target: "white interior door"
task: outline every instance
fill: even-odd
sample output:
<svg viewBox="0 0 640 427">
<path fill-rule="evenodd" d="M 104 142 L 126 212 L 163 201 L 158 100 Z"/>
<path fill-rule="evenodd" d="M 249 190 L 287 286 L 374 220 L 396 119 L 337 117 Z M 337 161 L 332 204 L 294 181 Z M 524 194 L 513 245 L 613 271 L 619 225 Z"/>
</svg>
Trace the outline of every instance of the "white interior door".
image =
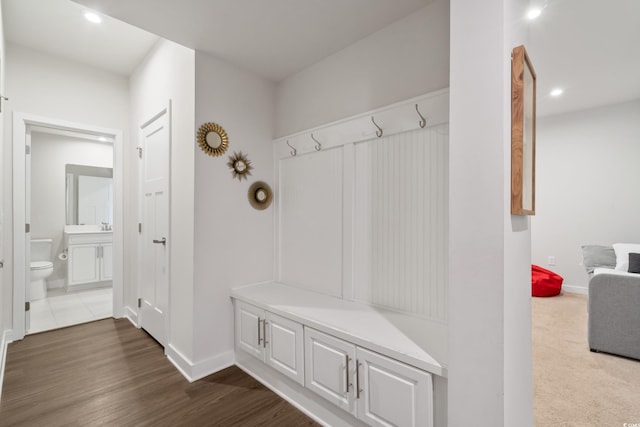
<svg viewBox="0 0 640 427">
<path fill-rule="evenodd" d="M 142 166 L 142 208 L 141 259 L 142 263 L 141 286 L 140 325 L 164 347 L 167 342 L 167 321 L 169 297 L 169 219 L 170 145 L 170 108 L 168 107 L 141 126 Z"/>
</svg>

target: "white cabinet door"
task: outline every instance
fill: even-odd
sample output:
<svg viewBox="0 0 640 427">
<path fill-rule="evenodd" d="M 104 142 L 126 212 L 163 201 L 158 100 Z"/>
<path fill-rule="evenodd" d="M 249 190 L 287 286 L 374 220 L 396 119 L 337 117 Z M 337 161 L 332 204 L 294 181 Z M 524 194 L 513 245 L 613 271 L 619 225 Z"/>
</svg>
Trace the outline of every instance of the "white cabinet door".
<svg viewBox="0 0 640 427">
<path fill-rule="evenodd" d="M 267 326 L 266 363 L 285 375 L 304 386 L 304 347 L 303 328 L 301 324 L 271 313 L 267 311 L 266 316 Z"/>
<path fill-rule="evenodd" d="M 100 253 L 101 257 L 100 268 L 101 278 L 99 279 L 105 281 L 112 280 L 113 274 L 113 251 L 112 244 L 107 244 L 103 243 L 101 246 Z"/>
<path fill-rule="evenodd" d="M 236 300 L 235 315 L 235 334 L 236 348 L 244 351 L 254 356 L 260 360 L 264 361 L 265 344 L 264 339 L 265 328 L 264 324 L 265 314 L 264 310 L 258 308 L 252 305 Z"/>
<path fill-rule="evenodd" d="M 100 279 L 100 272 L 98 260 L 98 251 L 99 245 L 95 244 L 82 244 L 69 246 L 68 274 L 69 286 L 99 281 Z"/>
<path fill-rule="evenodd" d="M 433 427 L 433 387 L 431 374 L 414 368 L 389 358 L 358 347 L 357 352 L 359 375 L 360 394 L 357 411 L 358 418 L 373 426 L 424 427 Z"/>
<path fill-rule="evenodd" d="M 355 414 L 355 405 L 353 381 L 355 370 L 355 345 L 312 329 L 305 327 L 305 383 L 306 387 L 343 409 Z"/>
</svg>

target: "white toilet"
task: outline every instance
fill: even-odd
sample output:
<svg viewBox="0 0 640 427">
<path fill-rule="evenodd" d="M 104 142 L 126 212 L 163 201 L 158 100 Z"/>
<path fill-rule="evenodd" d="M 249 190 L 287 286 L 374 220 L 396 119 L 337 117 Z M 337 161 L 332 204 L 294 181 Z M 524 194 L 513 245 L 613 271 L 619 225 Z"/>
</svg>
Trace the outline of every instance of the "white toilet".
<svg viewBox="0 0 640 427">
<path fill-rule="evenodd" d="M 30 245 L 31 251 L 30 274 L 29 301 L 46 298 L 47 289 L 46 278 L 52 274 L 53 270 L 53 264 L 51 260 L 52 248 L 52 239 L 32 239 Z"/>
</svg>

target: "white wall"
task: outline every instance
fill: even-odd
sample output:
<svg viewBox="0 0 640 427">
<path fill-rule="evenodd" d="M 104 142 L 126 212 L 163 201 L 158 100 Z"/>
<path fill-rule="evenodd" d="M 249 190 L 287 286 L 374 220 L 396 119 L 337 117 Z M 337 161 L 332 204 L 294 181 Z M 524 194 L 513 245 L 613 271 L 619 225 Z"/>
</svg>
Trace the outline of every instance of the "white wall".
<svg viewBox="0 0 640 427">
<path fill-rule="evenodd" d="M 273 279 L 273 205 L 261 212 L 250 207 L 247 196 L 250 184 L 261 179 L 274 188 L 272 143 L 274 124 L 275 85 L 270 82 L 204 53 L 196 52 L 196 124 L 194 132 L 202 123 L 211 122 L 220 124 L 229 135 L 229 147 L 224 156 L 210 157 L 196 147 L 195 164 L 195 251 L 194 255 L 195 309 L 194 362 L 212 371 L 233 363 L 233 315 L 229 289 L 236 286 Z M 246 154 L 254 168 L 247 181 L 234 179 L 227 164 L 230 155 L 239 150 Z"/>
<path fill-rule="evenodd" d="M 0 359 L 3 353 L 2 344 L 2 337 L 8 323 L 5 323 L 5 314 L 7 311 L 4 304 L 5 298 L 8 298 L 5 292 L 6 284 L 10 282 L 11 278 L 6 274 L 7 268 L 0 269 Z M 5 182 L 4 173 L 0 173 L 0 201 L 2 201 L 3 207 L 0 211 L 0 259 L 4 261 L 6 266 L 6 261 L 4 256 L 5 248 L 4 240 L 6 240 L 7 232 L 4 230 L 10 230 L 11 224 L 6 224 L 4 216 L 4 212 L 6 204 L 4 197 L 6 193 L 4 186 Z M 0 95 L 5 95 L 5 41 L 3 23 L 2 5 L 0 2 Z M 2 108 L 0 112 L 0 165 L 2 165 L 4 171 L 6 171 L 4 161 L 5 157 L 5 149 L 4 120 L 6 105 L 4 101 L 0 101 L 2 104 Z M 10 313 L 6 313 L 11 317 Z M 1 391 L 1 383 L 0 385 L 0 393 Z"/>
<path fill-rule="evenodd" d="M 282 136 L 347 117 L 443 88 L 449 86 L 449 1 L 437 0 L 432 4 L 363 39 L 278 83 L 276 99 L 276 136 Z"/>
<path fill-rule="evenodd" d="M 348 117 L 444 88 L 449 85 L 449 0 L 436 0 L 434 3 L 290 77 L 279 83 L 276 90 L 276 135 L 282 136 Z M 446 382 L 436 379 L 435 391 L 437 400 L 435 425 L 440 426 L 446 425 Z M 423 110 L 428 119 L 429 113 Z"/>
<path fill-rule="evenodd" d="M 451 0 L 450 173 L 449 390 L 449 426 L 529 426 L 533 424 L 531 358 L 530 281 L 529 277 L 530 249 L 529 219 L 525 217 L 512 217 L 509 213 L 510 181 L 510 54 L 513 47 L 527 41 L 527 32 L 522 19 L 527 1 L 494 0 L 481 2 L 465 0 Z"/>
<path fill-rule="evenodd" d="M 150 119 L 171 101 L 171 126 L 170 251 L 170 302 L 169 313 L 170 325 L 168 337 L 168 344 L 188 359 L 193 359 L 194 335 L 193 326 L 194 301 L 193 276 L 194 260 L 194 143 L 195 51 L 166 40 L 160 40 L 130 77 L 132 139 L 125 146 L 125 152 L 130 153 L 125 158 L 125 181 L 129 186 L 129 191 L 125 198 L 125 217 L 135 219 L 125 224 L 125 246 L 131 251 L 125 258 L 125 306 L 134 307 L 138 296 L 138 267 L 139 263 L 137 222 L 139 217 L 139 162 L 135 148 L 138 143 L 139 126 Z"/>
<path fill-rule="evenodd" d="M 54 270 L 47 280 L 49 288 L 62 286 L 66 277 L 66 262 L 58 260 L 57 255 L 64 250 L 63 231 L 66 219 L 66 183 L 65 164 L 74 164 L 113 168 L 113 144 L 100 143 L 96 141 L 37 132 L 32 132 L 31 143 L 31 235 L 33 239 L 42 238 L 53 238 L 52 251 Z"/>
<path fill-rule="evenodd" d="M 565 289 L 581 292 L 587 292 L 588 277 L 581 264 L 582 258 L 581 246 L 587 244 L 607 245 L 624 242 L 640 243 L 640 228 L 637 223 L 640 210 L 640 192 L 636 189 L 640 180 L 640 168 L 638 164 L 640 157 L 640 99 L 636 101 L 541 118 L 538 122 L 536 142 L 537 160 L 536 187 L 536 215 L 532 221 L 533 263 L 552 270 L 563 276 Z M 556 266 L 547 265 L 547 256 L 556 256 Z"/>
<path fill-rule="evenodd" d="M 128 83 L 125 77 L 12 44 L 6 44 L 6 94 L 10 99 L 9 103 L 4 104 L 4 172 L 4 227 L 6 231 L 13 227 L 12 208 L 12 181 L 11 177 L 12 165 L 12 113 L 17 112 L 114 129 L 123 129 L 124 139 L 128 140 L 129 113 L 128 92 Z M 7 235 L 4 241 L 5 267 L 3 303 L 5 311 L 4 315 L 6 328 L 11 328 L 12 320 L 12 241 Z"/>
<path fill-rule="evenodd" d="M 525 427 L 533 425 L 533 388 L 531 332 L 532 328 L 531 311 L 531 275 L 530 271 L 531 255 L 531 218 L 527 216 L 515 216 L 510 214 L 511 194 L 511 69 L 510 53 L 515 46 L 528 44 L 529 38 L 528 22 L 524 17 L 531 1 L 527 0 L 504 0 L 504 39 L 502 59 L 503 71 L 503 154 L 503 165 L 504 177 L 503 181 L 504 249 L 504 305 L 504 426 L 520 426 Z"/>
</svg>

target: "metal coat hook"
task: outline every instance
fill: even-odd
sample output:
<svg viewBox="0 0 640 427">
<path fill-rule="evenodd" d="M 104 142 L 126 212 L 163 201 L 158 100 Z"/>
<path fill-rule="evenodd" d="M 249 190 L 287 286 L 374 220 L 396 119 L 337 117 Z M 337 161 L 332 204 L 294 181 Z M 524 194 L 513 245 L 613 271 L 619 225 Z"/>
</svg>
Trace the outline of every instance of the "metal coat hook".
<svg viewBox="0 0 640 427">
<path fill-rule="evenodd" d="M 378 130 L 376 132 L 377 137 L 382 137 L 383 135 L 383 129 L 379 126 L 376 123 L 373 116 L 371 116 L 371 120 L 374 125 L 375 125 Z"/>
<path fill-rule="evenodd" d="M 313 133 L 311 133 L 311 137 L 314 142 L 316 143 L 315 147 L 316 151 L 320 151 L 322 148 L 322 146 L 320 142 L 314 137 Z"/>
<path fill-rule="evenodd" d="M 290 144 L 288 140 L 287 139 L 286 144 L 293 150 L 289 153 L 293 156 L 296 156 L 297 154 L 297 150 Z"/>
<path fill-rule="evenodd" d="M 424 116 L 420 113 L 418 106 L 418 104 L 415 104 L 415 107 L 416 111 L 420 118 L 419 125 L 422 129 L 423 128 L 426 126 L 426 120 Z"/>
<path fill-rule="evenodd" d="M 2 101 L 7 101 L 10 99 L 3 95 L 0 95 L 0 112 L 2 112 Z"/>
</svg>

